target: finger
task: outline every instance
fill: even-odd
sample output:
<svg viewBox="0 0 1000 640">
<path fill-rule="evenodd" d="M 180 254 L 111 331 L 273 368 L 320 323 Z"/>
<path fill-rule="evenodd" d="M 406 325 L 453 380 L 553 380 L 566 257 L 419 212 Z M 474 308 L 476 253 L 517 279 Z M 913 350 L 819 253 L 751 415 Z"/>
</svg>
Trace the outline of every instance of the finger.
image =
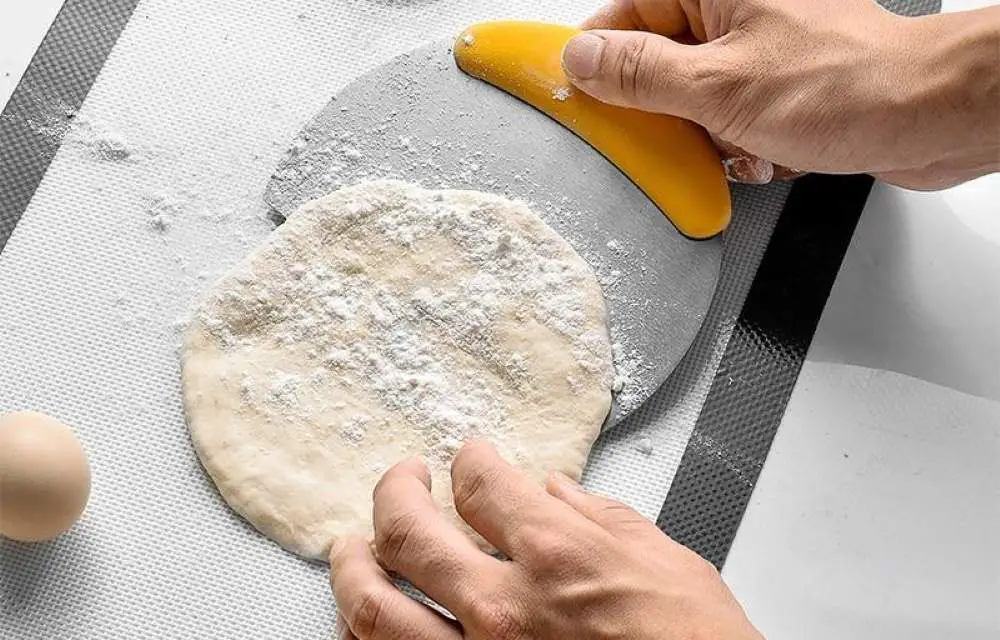
<svg viewBox="0 0 1000 640">
<path fill-rule="evenodd" d="M 434 612 L 400 592 L 392 583 L 389 577 L 376 561 L 366 540 L 360 537 L 352 537 L 335 544 L 330 556 L 331 582 L 338 607 L 338 614 L 346 623 L 346 631 L 341 629 L 341 635 L 347 640 L 394 640 L 400 638 L 419 640 L 461 640 L 460 633 Z"/>
<path fill-rule="evenodd" d="M 701 12 L 701 0 L 679 0 L 682 10 L 687 19 L 688 29 L 697 41 L 702 42 L 707 41 L 706 29 L 704 23 Z M 650 2 L 655 0 L 646 0 Z"/>
<path fill-rule="evenodd" d="M 560 474 L 554 474 L 548 478 L 546 488 L 552 495 L 565 502 L 589 521 L 625 543 L 626 547 L 639 553 L 668 554 L 672 562 L 698 566 L 706 564 L 700 556 L 670 538 L 657 528 L 654 524 L 632 508 L 617 501 L 587 493 L 579 484 Z"/>
<path fill-rule="evenodd" d="M 759 185 L 768 184 L 775 179 L 775 167 L 771 162 L 752 155 L 742 155 L 723 159 L 723 167 L 727 178 L 730 182 Z"/>
<path fill-rule="evenodd" d="M 618 0 L 602 6 L 580 24 L 582 30 L 604 29 L 623 30 L 646 30 L 642 24 L 638 23 L 632 9 L 632 0 Z"/>
<path fill-rule="evenodd" d="M 659 35 L 635 31 L 597 30 L 577 35 L 568 42 L 562 53 L 563 67 L 570 81 L 583 91 L 604 102 L 651 112 L 665 113 L 689 119 L 707 125 L 723 107 L 733 78 L 732 65 L 725 63 L 723 41 L 697 45 L 681 44 Z"/>
<path fill-rule="evenodd" d="M 579 513 L 616 537 L 629 540 L 645 539 L 660 541 L 665 535 L 651 522 L 632 508 L 617 501 L 588 493 L 577 483 L 562 473 L 552 473 L 546 482 L 546 491 L 551 495 L 566 503 Z"/>
<path fill-rule="evenodd" d="M 582 23 L 581 28 L 586 30 L 599 29 L 630 30 L 644 31 L 666 36 L 676 36 L 689 31 L 688 17 L 679 0 L 615 0 L 597 10 L 594 14 Z"/>
<path fill-rule="evenodd" d="M 772 181 L 792 180 L 807 173 L 768 162 L 753 154 L 712 134 L 711 137 L 723 161 L 724 168 L 728 181 L 736 183 L 759 184 L 765 184 Z"/>
<path fill-rule="evenodd" d="M 383 475 L 374 492 L 374 516 L 376 553 L 382 565 L 406 578 L 431 598 L 461 618 L 480 588 L 494 579 L 495 575 L 504 570 L 503 563 L 482 552 L 469 537 L 447 520 L 434 503 L 430 491 L 431 479 L 427 467 L 416 458 L 395 465 Z"/>
<path fill-rule="evenodd" d="M 337 640 L 359 640 L 351 631 L 346 621 L 339 612 L 336 617 L 336 621 L 334 639 Z"/>
<path fill-rule="evenodd" d="M 548 495 L 540 485 L 533 482 L 506 462 L 490 444 L 483 442 L 469 442 L 462 447 L 452 463 L 452 485 L 456 510 L 462 518 L 488 541 L 509 557 L 516 560 L 533 554 L 536 548 L 545 551 L 539 543 L 542 531 L 567 531 L 575 513 Z"/>
<path fill-rule="evenodd" d="M 735 183 L 758 185 L 768 184 L 775 181 L 783 181 L 792 180 L 807 174 L 805 172 L 774 164 L 756 156 L 746 154 L 723 158 L 723 167 L 728 181 Z"/>
<path fill-rule="evenodd" d="M 794 180 L 807 174 L 808 172 L 798 170 L 778 165 L 774 165 L 774 172 L 773 181 L 785 181 Z"/>
</svg>

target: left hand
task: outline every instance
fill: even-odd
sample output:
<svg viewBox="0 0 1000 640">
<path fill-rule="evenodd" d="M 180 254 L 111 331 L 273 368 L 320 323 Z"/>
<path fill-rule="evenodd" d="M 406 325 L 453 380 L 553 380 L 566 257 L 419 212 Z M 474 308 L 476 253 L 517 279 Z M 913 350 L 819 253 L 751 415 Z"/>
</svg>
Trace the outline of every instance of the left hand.
<svg viewBox="0 0 1000 640">
<path fill-rule="evenodd" d="M 566 638 L 652 640 L 761 640 L 713 566 L 666 536 L 640 514 L 620 503 L 586 493 L 565 476 L 552 476 L 544 489 L 502 460 L 492 446 L 482 442 L 466 444 L 453 461 L 452 478 L 456 509 L 463 519 L 511 560 L 505 561 L 483 553 L 470 538 L 446 519 L 431 500 L 429 470 L 416 458 L 397 464 L 385 474 L 374 491 L 375 554 L 364 537 L 336 541 L 331 552 L 331 582 L 340 611 L 344 639 L 354 640 L 562 640 Z M 456 616 L 456 624 L 396 590 L 387 572 L 400 574 Z"/>
</svg>

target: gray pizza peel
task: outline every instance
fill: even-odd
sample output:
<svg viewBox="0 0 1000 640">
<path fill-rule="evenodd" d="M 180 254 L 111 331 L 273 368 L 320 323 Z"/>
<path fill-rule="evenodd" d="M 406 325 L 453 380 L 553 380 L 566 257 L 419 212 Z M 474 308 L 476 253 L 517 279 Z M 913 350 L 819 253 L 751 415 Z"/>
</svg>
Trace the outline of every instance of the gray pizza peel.
<svg viewBox="0 0 1000 640">
<path fill-rule="evenodd" d="M 605 428 L 625 419 L 663 383 L 690 346 L 706 314 L 717 283 L 721 259 L 721 239 L 691 240 L 681 235 L 657 207 L 624 174 L 575 134 L 518 99 L 461 72 L 453 61 L 450 42 L 442 42 L 404 54 L 362 76 L 339 92 L 302 130 L 267 184 L 264 199 L 279 217 L 286 217 L 304 202 L 365 179 L 391 177 L 419 183 L 426 187 L 474 189 L 524 200 L 595 268 L 605 294 L 618 369 L 624 380 Z"/>
</svg>

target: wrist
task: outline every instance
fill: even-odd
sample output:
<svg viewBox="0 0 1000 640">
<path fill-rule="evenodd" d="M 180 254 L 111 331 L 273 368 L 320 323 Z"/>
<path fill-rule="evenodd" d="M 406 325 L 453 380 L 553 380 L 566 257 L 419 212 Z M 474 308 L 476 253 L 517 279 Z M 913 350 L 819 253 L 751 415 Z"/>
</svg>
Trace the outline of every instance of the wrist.
<svg viewBox="0 0 1000 640">
<path fill-rule="evenodd" d="M 899 48 L 905 70 L 901 72 L 901 81 L 888 89 L 901 91 L 903 119 L 910 131 L 901 133 L 921 143 L 912 150 L 912 167 L 934 167 L 959 173 L 966 179 L 1000 169 L 1000 72 L 1000 6 L 985 10 L 914 18 L 900 18 L 904 46 Z"/>
</svg>

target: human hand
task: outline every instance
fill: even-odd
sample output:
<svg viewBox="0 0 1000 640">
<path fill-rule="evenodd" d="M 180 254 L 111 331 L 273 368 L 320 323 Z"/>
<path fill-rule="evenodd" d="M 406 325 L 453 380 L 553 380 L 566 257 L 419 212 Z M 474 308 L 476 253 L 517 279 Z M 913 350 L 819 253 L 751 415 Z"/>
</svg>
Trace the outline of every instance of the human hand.
<svg viewBox="0 0 1000 640">
<path fill-rule="evenodd" d="M 500 458 L 494 448 L 482 442 L 464 445 L 451 466 L 456 510 L 481 535 L 509 558 L 508 562 L 483 553 L 472 540 L 450 523 L 431 501 L 429 470 L 415 458 L 396 465 L 385 474 L 374 492 L 375 552 L 361 536 L 335 542 L 331 555 L 331 582 L 345 629 L 343 637 L 352 640 L 562 640 L 568 638 L 650 640 L 756 640 L 760 638 L 712 565 L 668 538 L 640 514 L 619 503 L 586 493 L 569 478 L 552 476 L 544 488 L 533 483 Z M 394 587 L 387 572 L 400 574 L 456 616 L 456 624 L 406 596 Z"/>
<path fill-rule="evenodd" d="M 892 15 L 870 0 L 617 0 L 584 23 L 583 28 L 597 30 L 571 39 L 562 56 L 569 79 L 581 90 L 612 104 L 684 117 L 702 124 L 717 141 L 732 179 L 758 183 L 803 172 L 870 173 L 895 184 L 918 189 L 943 188 L 1000 169 L 1000 83 L 999 8 L 914 19 Z"/>
</svg>

